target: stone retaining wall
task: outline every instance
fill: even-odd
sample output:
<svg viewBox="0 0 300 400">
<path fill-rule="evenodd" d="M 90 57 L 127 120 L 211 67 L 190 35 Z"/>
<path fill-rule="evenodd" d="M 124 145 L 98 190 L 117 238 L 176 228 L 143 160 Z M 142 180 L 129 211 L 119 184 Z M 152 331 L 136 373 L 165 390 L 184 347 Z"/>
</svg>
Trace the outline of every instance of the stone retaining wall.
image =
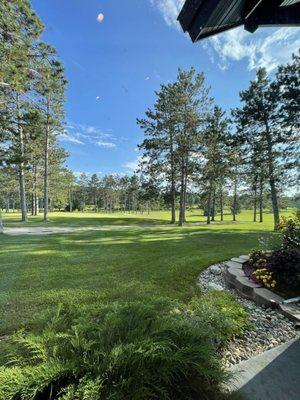
<svg viewBox="0 0 300 400">
<path fill-rule="evenodd" d="M 253 282 L 244 274 L 243 265 L 250 257 L 243 255 L 237 258 L 233 258 L 225 263 L 225 281 L 227 286 L 236 290 L 243 297 L 247 299 L 252 300 L 258 305 L 273 308 L 279 308 L 283 314 L 284 314 L 289 318 L 297 323 L 300 323 L 300 310 L 294 305 L 287 305 L 283 304 L 284 299 L 261 285 Z"/>
</svg>

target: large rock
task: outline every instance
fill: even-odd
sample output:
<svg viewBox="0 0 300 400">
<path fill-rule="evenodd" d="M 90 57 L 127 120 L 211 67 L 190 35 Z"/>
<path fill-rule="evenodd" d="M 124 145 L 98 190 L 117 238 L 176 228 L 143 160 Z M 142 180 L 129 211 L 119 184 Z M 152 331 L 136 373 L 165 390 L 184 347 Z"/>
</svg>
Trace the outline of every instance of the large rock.
<svg viewBox="0 0 300 400">
<path fill-rule="evenodd" d="M 220 275 L 222 271 L 220 266 L 218 265 L 212 265 L 210 268 L 210 272 L 214 275 Z"/>
</svg>

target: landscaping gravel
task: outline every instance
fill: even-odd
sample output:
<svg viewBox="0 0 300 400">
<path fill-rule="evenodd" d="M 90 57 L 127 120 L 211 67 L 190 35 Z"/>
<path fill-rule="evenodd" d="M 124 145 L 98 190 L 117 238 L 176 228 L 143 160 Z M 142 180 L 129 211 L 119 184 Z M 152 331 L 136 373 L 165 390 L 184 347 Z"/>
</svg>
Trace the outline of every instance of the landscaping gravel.
<svg viewBox="0 0 300 400">
<path fill-rule="evenodd" d="M 226 288 L 224 277 L 225 264 L 218 264 L 210 267 L 203 272 L 198 278 L 198 284 L 204 292 L 211 290 L 216 287 L 235 294 L 237 301 L 245 307 L 250 312 L 250 318 L 253 328 L 246 331 L 242 337 L 234 337 L 228 344 L 223 354 L 223 359 L 226 367 L 230 367 L 252 357 L 286 342 L 292 339 L 300 336 L 293 323 L 285 317 L 276 309 L 264 308 L 257 305 L 252 301 L 241 297 L 232 289 Z"/>
</svg>

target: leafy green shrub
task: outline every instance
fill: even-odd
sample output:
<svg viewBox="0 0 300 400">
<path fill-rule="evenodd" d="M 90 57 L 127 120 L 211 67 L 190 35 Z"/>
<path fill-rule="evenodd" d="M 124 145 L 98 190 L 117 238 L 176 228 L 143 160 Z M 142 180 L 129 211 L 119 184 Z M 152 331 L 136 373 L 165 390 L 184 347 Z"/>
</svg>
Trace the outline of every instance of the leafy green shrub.
<svg viewBox="0 0 300 400">
<path fill-rule="evenodd" d="M 259 269 L 266 266 L 264 264 L 267 260 L 267 253 L 261 250 L 252 250 L 249 255 L 249 259 L 247 262 L 247 264 L 255 269 Z"/>
<path fill-rule="evenodd" d="M 39 334 L 27 334 L 20 332 L 13 336 L 6 349 L 8 364 L 0 368 L 0 399 L 11 400 L 39 400 L 43 399 L 80 400 L 145 400 L 158 399 L 162 400 L 217 399 L 224 399 L 221 388 L 228 375 L 221 366 L 215 351 L 230 335 L 241 333 L 246 321 L 246 315 L 233 299 L 222 294 L 208 294 L 201 300 L 194 300 L 186 306 L 164 299 L 154 300 L 150 303 L 134 302 L 126 304 L 116 303 L 100 307 L 97 311 L 84 316 L 80 315 L 80 310 L 61 307 Z"/>
<path fill-rule="evenodd" d="M 300 251 L 296 249 L 285 249 L 279 250 L 273 252 L 269 258 L 268 262 L 273 273 L 275 279 L 279 285 L 279 286 L 288 288 L 291 291 L 295 291 L 295 293 L 300 293 Z"/>
<path fill-rule="evenodd" d="M 298 210 L 293 218 L 291 218 L 281 217 L 280 223 L 279 224 L 277 228 L 282 234 L 282 249 L 300 249 L 300 211 Z"/>
<path fill-rule="evenodd" d="M 233 336 L 242 334 L 244 330 L 249 328 L 249 314 L 240 304 L 236 302 L 234 296 L 222 291 L 211 291 L 201 297 L 201 302 L 197 299 L 192 300 L 189 306 L 193 314 L 201 318 L 204 325 L 208 325 L 212 330 L 211 336 L 221 345 Z"/>
</svg>

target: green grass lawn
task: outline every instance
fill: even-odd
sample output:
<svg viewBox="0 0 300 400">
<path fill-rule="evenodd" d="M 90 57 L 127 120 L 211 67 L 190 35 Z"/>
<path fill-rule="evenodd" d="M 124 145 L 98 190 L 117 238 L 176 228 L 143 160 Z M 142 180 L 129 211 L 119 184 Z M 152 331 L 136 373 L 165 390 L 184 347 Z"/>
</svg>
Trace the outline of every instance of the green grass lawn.
<svg viewBox="0 0 300 400">
<path fill-rule="evenodd" d="M 59 213 L 51 214 L 49 225 L 56 226 L 103 226 L 103 230 L 43 236 L 0 236 L 0 336 L 22 327 L 29 328 L 36 323 L 43 312 L 50 307 L 54 307 L 61 302 L 75 302 L 84 308 L 100 302 L 109 302 L 115 300 L 146 299 L 155 296 L 165 296 L 185 301 L 192 297 L 196 289 L 195 282 L 198 274 L 209 265 L 247 252 L 258 245 L 258 237 L 272 231 L 273 224 L 272 215 L 266 212 L 264 224 L 252 223 L 252 214 L 249 210 L 238 215 L 238 223 L 231 223 L 229 214 L 224 223 L 217 223 L 208 227 L 204 225 L 189 226 L 181 228 L 167 225 L 169 212 L 157 212 L 149 215 L 133 214 Z M 5 214 L 4 219 L 6 226 L 21 226 L 18 214 Z M 188 222 L 196 222 L 205 220 L 199 211 L 188 214 Z M 42 226 L 41 217 L 32 217 L 27 226 Z"/>
</svg>

